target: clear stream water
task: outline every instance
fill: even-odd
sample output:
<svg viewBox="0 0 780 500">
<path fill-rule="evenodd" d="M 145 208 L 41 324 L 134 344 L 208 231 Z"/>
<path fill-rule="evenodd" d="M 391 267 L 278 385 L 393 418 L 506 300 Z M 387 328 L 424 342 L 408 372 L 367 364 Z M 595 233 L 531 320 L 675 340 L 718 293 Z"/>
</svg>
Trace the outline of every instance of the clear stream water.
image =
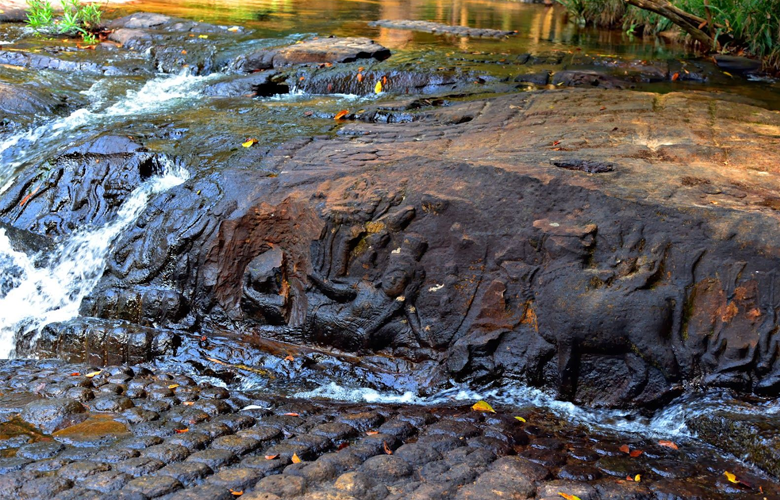
<svg viewBox="0 0 780 500">
<path fill-rule="evenodd" d="M 149 0 L 108 11 L 111 18 L 135 11 L 152 11 L 209 22 L 247 27 L 254 38 L 296 39 L 313 34 L 371 37 L 407 60 L 455 51 L 511 54 L 578 51 L 642 59 L 674 59 L 688 56 L 684 47 L 658 40 L 630 37 L 623 33 L 580 28 L 569 21 L 563 9 L 503 0 L 253 0 L 238 2 L 223 0 Z M 373 97 L 292 94 L 256 100 L 253 109 L 237 113 L 229 100 L 216 103 L 202 94 L 203 87 L 219 75 L 200 77 L 187 74 L 140 77 L 84 78 L 0 67 L 0 80 L 57 86 L 83 102 L 82 106 L 64 117 L 36 119 L 29 128 L 0 135 L 0 194 L 7 188 L 21 169 L 32 168 L 53 154 L 109 129 L 141 137 L 166 126 L 177 132 L 174 139 L 149 141 L 147 147 L 176 155 L 191 148 L 207 159 L 209 129 L 217 122 L 224 129 L 258 136 L 265 144 L 274 144 L 290 138 L 327 132 L 333 128 L 333 120 L 301 120 L 304 109 L 332 112 Z M 115 219 L 103 227 L 88 227 L 60 242 L 45 267 L 35 268 L 35 259 L 13 251 L 5 234 L 0 229 L 0 272 L 14 276 L 11 289 L 0 294 L 0 359 L 12 355 L 14 336 L 18 330 L 31 331 L 53 321 L 62 321 L 76 316 L 81 299 L 93 288 L 104 269 L 113 241 L 139 216 L 152 196 L 186 180 L 190 173 L 172 164 L 168 172 L 145 183 L 130 196 Z M 476 390 L 460 387 L 425 398 L 409 392 L 381 392 L 358 385 L 343 386 L 336 380 L 326 380 L 316 389 L 297 392 L 301 396 L 357 401 L 429 404 L 483 399 L 521 407 L 543 407 L 579 423 L 659 437 L 688 437 L 684 418 L 716 407 L 773 414 L 780 413 L 778 403 L 766 403 L 748 407 L 725 392 L 691 393 L 648 418 L 625 412 L 587 409 L 559 401 L 539 390 L 521 386 Z M 428 20 L 472 27 L 517 30 L 519 35 L 503 41 L 450 37 L 410 31 L 368 27 L 366 22 L 383 18 Z M 780 108 L 780 88 L 775 82 L 752 83 L 741 80 L 728 85 L 658 84 L 654 90 L 665 91 L 692 88 L 733 93 L 763 102 L 767 107 Z M 205 144 L 198 151 L 197 140 Z"/>
</svg>

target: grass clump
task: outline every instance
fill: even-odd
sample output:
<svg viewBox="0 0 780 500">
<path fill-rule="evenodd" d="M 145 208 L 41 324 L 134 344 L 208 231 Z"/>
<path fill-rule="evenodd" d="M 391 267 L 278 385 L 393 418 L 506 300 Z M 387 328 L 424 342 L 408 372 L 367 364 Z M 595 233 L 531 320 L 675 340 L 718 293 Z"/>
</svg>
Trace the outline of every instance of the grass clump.
<svg viewBox="0 0 780 500">
<path fill-rule="evenodd" d="M 53 6 L 49 0 L 27 0 L 27 24 L 38 33 L 52 35 L 81 36 L 85 44 L 92 45 L 99 41 L 94 32 L 98 29 L 102 14 L 100 6 L 94 3 L 88 4 L 83 4 L 78 0 L 63 0 L 63 11 L 61 17 L 55 17 Z"/>
</svg>

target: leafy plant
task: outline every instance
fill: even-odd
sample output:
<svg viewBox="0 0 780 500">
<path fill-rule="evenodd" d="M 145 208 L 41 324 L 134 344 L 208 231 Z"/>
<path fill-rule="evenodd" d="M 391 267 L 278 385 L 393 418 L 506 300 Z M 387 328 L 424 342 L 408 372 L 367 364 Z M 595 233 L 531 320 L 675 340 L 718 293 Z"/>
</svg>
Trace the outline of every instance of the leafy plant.
<svg viewBox="0 0 780 500">
<path fill-rule="evenodd" d="M 99 4 L 81 4 L 79 0 L 63 0 L 63 12 L 61 18 L 55 18 L 52 5 L 49 0 L 27 0 L 28 7 L 27 18 L 27 24 L 38 33 L 74 36 L 80 35 L 85 44 L 92 45 L 99 42 L 94 32 L 99 26 L 102 15 Z"/>
</svg>

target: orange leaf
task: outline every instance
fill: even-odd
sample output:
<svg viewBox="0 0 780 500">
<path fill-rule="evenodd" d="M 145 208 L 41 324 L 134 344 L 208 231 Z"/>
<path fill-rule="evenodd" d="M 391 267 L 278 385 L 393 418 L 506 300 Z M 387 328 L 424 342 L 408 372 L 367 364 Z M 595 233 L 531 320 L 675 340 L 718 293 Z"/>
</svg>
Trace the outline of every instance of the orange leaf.
<svg viewBox="0 0 780 500">
<path fill-rule="evenodd" d="M 333 65 L 332 63 L 328 62 L 326 62 L 325 65 L 327 67 L 332 67 Z"/>
<path fill-rule="evenodd" d="M 376 435 L 380 433 L 377 431 L 368 431 L 367 430 L 366 435 Z"/>
<path fill-rule="evenodd" d="M 364 67 L 359 67 L 358 70 L 358 72 L 360 72 L 364 71 Z"/>
<path fill-rule="evenodd" d="M 186 401 L 181 403 L 183 404 L 181 405 L 190 406 L 194 405 L 194 402 L 188 401 Z"/>
<path fill-rule="evenodd" d="M 176 429 L 174 433 L 181 434 L 189 432 L 189 428 L 184 428 L 186 429 Z"/>
<path fill-rule="evenodd" d="M 382 79 L 382 83 L 385 87 L 387 85 L 387 81 L 388 81 L 386 76 L 383 76 Z"/>
<path fill-rule="evenodd" d="M 290 413 L 285 413 L 282 415 L 287 416 L 291 416 L 298 417 L 300 416 L 299 413 L 289 412 Z"/>
<path fill-rule="evenodd" d="M 299 463 L 303 461 L 298 457 L 296 453 L 294 453 L 291 459 L 292 463 Z"/>
<path fill-rule="evenodd" d="M 671 80 L 673 81 L 677 81 L 678 80 L 680 76 L 679 72 L 675 72 L 672 76 Z"/>
<path fill-rule="evenodd" d="M 299 79 L 299 81 L 304 81 L 305 79 L 304 75 L 303 77 L 302 75 Z"/>
<path fill-rule="evenodd" d="M 632 450 L 629 455 L 633 458 L 639 457 L 644 452 L 641 450 Z"/>
<path fill-rule="evenodd" d="M 357 76 L 357 80 L 358 82 L 362 82 L 363 80 L 363 75 L 360 73 L 358 73 Z"/>
<path fill-rule="evenodd" d="M 385 441 L 383 441 L 383 447 L 386 454 L 391 455 L 393 454 L 393 452 L 389 447 Z"/>
<path fill-rule="evenodd" d="M 343 118 L 349 114 L 349 110 L 341 110 L 334 116 L 334 120 L 339 120 Z"/>
<path fill-rule="evenodd" d="M 71 376 L 78 376 L 81 374 L 78 372 L 75 372 L 71 373 Z"/>
<path fill-rule="evenodd" d="M 573 495 L 560 492 L 557 494 L 567 500 L 581 500 L 580 498 L 574 495 Z"/>
<path fill-rule="evenodd" d="M 483 400 L 481 400 L 474 404 L 471 408 L 472 410 L 477 411 L 481 411 L 486 412 L 495 413 L 495 410 L 488 403 Z"/>
<path fill-rule="evenodd" d="M 630 449 L 629 446 L 624 444 L 618 449 L 622 452 L 628 454 L 630 453 Z"/>
<path fill-rule="evenodd" d="M 633 483 L 634 479 L 631 476 L 627 476 L 626 479 L 628 481 L 632 481 Z"/>
<path fill-rule="evenodd" d="M 21 201 L 19 205 L 21 207 L 33 196 L 37 193 L 41 186 L 37 186 L 33 191 L 24 197 Z"/>
<path fill-rule="evenodd" d="M 276 455 L 265 455 L 265 459 L 270 460 L 277 459 L 279 456 L 279 454 L 274 454 Z"/>
<path fill-rule="evenodd" d="M 291 355 L 289 355 L 285 357 L 284 360 L 292 362 L 294 361 L 294 357 Z"/>
<path fill-rule="evenodd" d="M 552 146 L 555 146 L 559 145 L 561 141 L 559 140 L 557 140 L 552 143 Z"/>
<path fill-rule="evenodd" d="M 182 50 L 181 53 L 182 55 L 186 55 L 187 53 L 187 51 L 186 50 Z"/>
<path fill-rule="evenodd" d="M 340 451 L 350 446 L 349 442 L 342 442 L 338 447 L 338 451 Z"/>
<path fill-rule="evenodd" d="M 657 443 L 661 446 L 666 447 L 676 450 L 680 449 L 677 446 L 674 442 L 666 440 L 661 440 Z"/>
<path fill-rule="evenodd" d="M 243 491 L 243 490 L 238 491 L 231 489 L 229 489 L 230 493 L 235 496 L 242 496 L 244 492 Z"/>
</svg>

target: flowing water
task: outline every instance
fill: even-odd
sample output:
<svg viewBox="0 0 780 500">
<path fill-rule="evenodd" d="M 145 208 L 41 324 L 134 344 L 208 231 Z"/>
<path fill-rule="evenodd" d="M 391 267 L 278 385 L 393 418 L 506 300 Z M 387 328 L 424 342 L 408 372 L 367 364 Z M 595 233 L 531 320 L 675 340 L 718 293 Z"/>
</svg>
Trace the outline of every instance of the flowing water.
<svg viewBox="0 0 780 500">
<path fill-rule="evenodd" d="M 399 61 L 418 62 L 424 67 L 433 67 L 454 52 L 503 54 L 577 52 L 638 59 L 679 59 L 689 56 L 684 47 L 654 39 L 641 39 L 621 33 L 581 28 L 570 22 L 563 9 L 503 0 L 351 0 L 252 0 L 238 3 L 227 0 L 149 0 L 122 6 L 108 14 L 116 16 L 135 11 L 151 11 L 229 25 L 239 25 L 250 30 L 242 43 L 253 48 L 258 38 L 287 43 L 315 34 L 370 37 L 393 50 Z M 0 67 L 0 80 L 57 86 L 83 105 L 56 119 L 36 119 L 27 129 L 0 133 L 0 193 L 6 189 L 21 170 L 34 167 L 57 152 L 95 137 L 107 130 L 146 139 L 145 144 L 154 150 L 203 162 L 190 168 L 213 169 L 233 157 L 214 153 L 211 141 L 222 137 L 225 131 L 256 136 L 262 145 L 271 146 L 293 138 L 333 132 L 333 120 L 316 116 L 320 112 L 324 114 L 377 98 L 373 96 L 291 94 L 255 99 L 252 107 L 237 111 L 232 100 L 213 101 L 203 94 L 204 87 L 224 75 L 195 76 L 190 74 L 86 78 Z M 113 242 L 140 214 L 154 195 L 186 180 L 190 173 L 172 162 L 164 175 L 148 180 L 129 196 L 114 220 L 101 227 L 86 228 L 57 243 L 57 249 L 40 265 L 38 258 L 13 251 L 5 234 L 0 229 L 0 272 L 11 277 L 0 291 L 0 358 L 12 355 L 14 336 L 21 331 L 33 331 L 50 322 L 76 317 L 81 300 L 93 288 L 102 273 Z M 380 389 L 340 380 L 318 380 L 316 385 L 287 391 L 298 396 L 358 401 L 428 404 L 481 399 L 517 406 L 543 407 L 578 422 L 620 431 L 665 436 L 688 436 L 685 418 L 716 407 L 779 414 L 780 406 L 764 402 L 750 409 L 726 392 L 691 393 L 648 418 L 625 412 L 591 410 L 560 401 L 541 391 L 520 385 L 478 390 L 460 387 L 424 398 L 413 391 Z M 472 39 L 366 26 L 367 22 L 383 18 L 428 20 L 457 25 L 518 31 L 518 35 L 507 40 Z M 755 100 L 769 108 L 780 108 L 780 89 L 775 82 L 720 81 L 706 85 L 667 83 L 650 88 L 660 92 L 689 89 L 726 92 Z M 251 390 L 254 382 L 250 377 L 243 383 Z M 303 116 L 313 110 L 315 118 L 304 120 Z M 219 123 L 221 136 L 214 133 L 214 123 Z"/>
</svg>

